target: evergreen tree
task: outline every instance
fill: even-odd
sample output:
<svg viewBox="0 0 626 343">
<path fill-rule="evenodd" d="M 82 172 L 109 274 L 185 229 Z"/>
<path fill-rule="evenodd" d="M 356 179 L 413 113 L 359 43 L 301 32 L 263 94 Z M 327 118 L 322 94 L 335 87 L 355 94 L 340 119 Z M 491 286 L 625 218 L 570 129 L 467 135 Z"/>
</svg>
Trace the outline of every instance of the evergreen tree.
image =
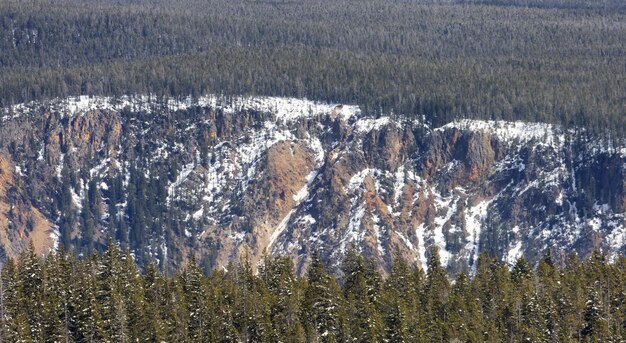
<svg viewBox="0 0 626 343">
<path fill-rule="evenodd" d="M 70 319 L 71 326 L 75 328 L 75 333 L 74 337 L 77 342 L 100 342 L 106 340 L 105 328 L 105 324 L 101 316 L 101 308 L 109 305 L 104 304 L 98 300 L 99 290 L 99 283 L 97 279 L 100 267 L 99 262 L 95 257 L 92 257 L 78 265 L 77 275 L 70 287 L 70 307 L 73 308 L 72 315 Z"/>
<path fill-rule="evenodd" d="M 211 342 L 216 340 L 216 334 L 215 325 L 213 321 L 213 309 L 214 295 L 212 291 L 209 287 L 210 284 L 206 282 L 200 269 L 193 258 L 183 275 L 185 296 L 187 303 L 189 316 L 188 327 L 189 340 L 192 342 Z"/>
<path fill-rule="evenodd" d="M 308 284 L 304 292 L 301 317 L 303 320 L 308 342 L 318 342 L 331 343 L 340 341 L 341 334 L 340 309 L 340 299 L 339 288 L 335 280 L 326 271 L 318 253 L 314 251 L 308 273 Z"/>
<path fill-rule="evenodd" d="M 375 276 L 377 273 L 367 266 L 363 256 L 358 254 L 353 246 L 348 251 L 344 260 L 342 270 L 345 279 L 344 286 L 344 295 L 349 305 L 348 309 L 348 316 L 350 323 L 350 336 L 355 340 L 359 342 L 369 342 L 383 340 L 383 322 L 377 307 L 377 303 L 379 280 Z"/>
<path fill-rule="evenodd" d="M 145 271 L 143 279 L 144 299 L 143 316 L 145 320 L 144 324 L 145 326 L 141 332 L 144 337 L 136 337 L 152 342 L 160 342 L 166 340 L 167 332 L 166 310 L 167 306 L 167 297 L 165 281 L 155 265 L 153 263 L 149 263 Z"/>
<path fill-rule="evenodd" d="M 46 341 L 55 342 L 69 342 L 73 341 L 72 326 L 70 322 L 72 315 L 72 309 L 69 303 L 69 294 L 70 290 L 69 283 L 71 280 L 71 264 L 63 248 L 57 253 L 53 253 L 47 256 L 44 266 L 44 291 L 43 300 L 44 336 Z"/>
<path fill-rule="evenodd" d="M 123 283 L 122 275 L 123 271 L 120 251 L 115 244 L 110 244 L 98 264 L 97 277 L 97 301 L 101 304 L 100 311 L 100 317 L 103 323 L 104 334 L 106 339 L 118 342 L 127 342 L 130 340 L 128 322 L 129 318 L 128 310 L 124 302 Z"/>
<path fill-rule="evenodd" d="M 72 248 L 71 240 L 72 232 L 75 223 L 74 210 L 72 207 L 72 196 L 70 186 L 69 168 L 65 163 L 62 170 L 60 200 L 58 208 L 59 212 L 59 235 L 60 233 L 59 243 L 68 250 Z"/>
<path fill-rule="evenodd" d="M 385 340 L 392 342 L 410 342 L 415 341 L 422 335 L 414 330 L 419 327 L 418 302 L 418 286 L 415 282 L 410 269 L 406 261 L 402 258 L 397 258 L 392 265 L 391 272 L 384 285 L 382 293 L 381 307 L 385 323 Z"/>
<path fill-rule="evenodd" d="M 298 280 L 295 275 L 293 264 L 288 257 L 281 257 L 273 258 L 265 257 L 263 263 L 261 275 L 271 294 L 271 313 L 272 325 L 275 331 L 275 337 L 271 340 L 279 342 L 304 342 L 304 330 L 301 325 L 299 309 L 300 305 L 299 300 L 301 297 Z"/>
<path fill-rule="evenodd" d="M 428 261 L 428 270 L 421 301 L 421 305 L 425 314 L 425 335 L 427 340 L 435 342 L 443 341 L 447 339 L 447 331 L 446 323 L 448 316 L 447 310 L 445 305 L 449 296 L 450 284 L 445 270 L 441 265 L 439 254 L 437 247 L 432 247 Z"/>
<path fill-rule="evenodd" d="M 44 320 L 43 305 L 43 297 L 44 293 L 43 280 L 43 273 L 40 258 L 36 255 L 32 240 L 28 248 L 22 252 L 18 260 L 18 278 L 16 287 L 18 291 L 17 295 L 20 308 L 22 309 L 23 319 L 27 320 L 19 325 L 27 324 L 30 331 L 30 337 L 35 341 L 41 341 L 44 337 L 44 329 L 43 324 Z"/>
<path fill-rule="evenodd" d="M 239 342 L 239 334 L 235 324 L 234 315 L 235 317 L 237 303 L 236 299 L 238 294 L 237 287 L 232 278 L 228 277 L 220 271 L 216 271 L 213 275 L 214 284 L 218 293 L 217 298 L 219 323 L 217 324 L 218 336 L 219 337 L 218 342 L 223 343 L 232 343 Z"/>
<path fill-rule="evenodd" d="M 0 285 L 1 289 L 0 296 L 0 324 L 1 326 L 0 335 L 2 335 L 3 342 L 11 342 L 19 340 L 20 332 L 30 332 L 30 327 L 27 331 L 22 330 L 26 323 L 17 321 L 18 315 L 20 315 L 22 309 L 19 303 L 19 295 L 17 291 L 18 277 L 17 267 L 13 259 L 9 259 L 2 267 L 0 278 Z"/>
</svg>

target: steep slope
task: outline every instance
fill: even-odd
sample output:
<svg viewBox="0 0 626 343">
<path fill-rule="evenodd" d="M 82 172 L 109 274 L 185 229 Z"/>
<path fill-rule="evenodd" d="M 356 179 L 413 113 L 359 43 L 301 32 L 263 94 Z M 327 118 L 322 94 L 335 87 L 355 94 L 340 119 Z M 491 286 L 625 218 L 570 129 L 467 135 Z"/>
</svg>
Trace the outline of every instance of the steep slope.
<svg viewBox="0 0 626 343">
<path fill-rule="evenodd" d="M 625 143 L 589 136 L 583 130 L 566 132 L 552 125 L 463 120 L 433 129 L 421 121 L 385 116 L 370 118 L 361 116 L 357 106 L 320 104 L 304 100 L 280 98 L 234 98 L 213 96 L 196 99 L 171 100 L 146 97 L 100 98 L 72 98 L 43 103 L 24 104 L 5 109 L 0 116 L 0 152 L 7 161 L 0 165 L 5 185 L 21 184 L 21 203 L 5 194 L 9 186 L 0 187 L 0 204 L 21 204 L 19 215 L 37 218 L 34 232 L 50 231 L 50 238 L 88 254 L 104 245 L 109 237 L 132 249 L 138 261 L 156 260 L 167 270 L 194 256 L 207 268 L 227 268 L 228 263 L 244 256 L 256 263 L 264 253 L 291 255 L 301 271 L 306 268 L 311 251 L 318 250 L 332 268 L 338 268 L 345 250 L 353 245 L 387 271 L 394 256 L 400 255 L 423 268 L 431 247 L 436 245 L 449 272 L 471 271 L 480 251 L 488 251 L 511 263 L 522 254 L 534 261 L 548 248 L 558 257 L 575 251 L 585 256 L 598 247 L 613 255 L 623 251 L 626 237 L 626 152 Z M 14 255 L 24 243 L 16 243 L 19 229 L 5 225 L 2 243 L 6 255 Z M 0 224 L 10 218 L 6 211 L 0 211 Z"/>
</svg>

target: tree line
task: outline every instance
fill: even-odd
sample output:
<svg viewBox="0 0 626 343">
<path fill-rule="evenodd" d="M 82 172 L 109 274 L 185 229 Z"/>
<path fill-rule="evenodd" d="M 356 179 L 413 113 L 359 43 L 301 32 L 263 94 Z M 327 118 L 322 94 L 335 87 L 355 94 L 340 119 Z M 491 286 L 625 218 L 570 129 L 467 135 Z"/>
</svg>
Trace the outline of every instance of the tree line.
<svg viewBox="0 0 626 343">
<path fill-rule="evenodd" d="M 178 2 L 156 1 L 10 1 L 0 3 L 0 105 L 79 94 L 110 95 L 149 93 L 177 96 L 211 93 L 295 96 L 325 101 L 357 103 L 373 115 L 381 112 L 425 116 L 436 125 L 462 117 L 550 122 L 581 126 L 598 131 L 609 129 L 622 133 L 625 127 L 624 94 L 626 30 L 626 7 L 619 1 L 502 0 L 492 1 L 265 1 L 187 0 Z"/>
<path fill-rule="evenodd" d="M 192 258 L 186 267 L 170 275 L 163 275 L 152 263 L 140 270 L 134 262 L 132 254 L 111 244 L 104 253 L 79 260 L 61 248 L 42 259 L 36 255 L 32 247 L 3 265 L 0 286 L 1 341 L 6 342 L 331 342 L 604 342 L 626 340 L 626 258 L 621 256 L 611 263 L 598 251 L 582 262 L 576 255 L 569 256 L 564 266 L 558 267 L 548 252 L 534 268 L 521 257 L 511 268 L 485 254 L 481 255 L 474 276 L 462 272 L 451 279 L 441 267 L 437 251 L 431 251 L 426 272 L 401 259 L 395 261 L 390 275 L 383 276 L 353 248 L 349 250 L 343 263 L 341 277 L 330 275 L 317 254 L 312 255 L 306 275 L 298 277 L 290 260 L 285 257 L 265 257 L 256 269 L 244 260 L 206 276 Z"/>
</svg>

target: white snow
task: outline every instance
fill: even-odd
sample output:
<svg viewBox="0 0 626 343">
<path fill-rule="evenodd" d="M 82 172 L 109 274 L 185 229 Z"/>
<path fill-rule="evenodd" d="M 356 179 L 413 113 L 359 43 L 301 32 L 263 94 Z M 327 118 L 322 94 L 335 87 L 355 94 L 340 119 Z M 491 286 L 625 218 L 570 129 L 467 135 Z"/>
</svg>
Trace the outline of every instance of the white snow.
<svg viewBox="0 0 626 343">
<path fill-rule="evenodd" d="M 51 251 L 56 251 L 58 250 L 60 234 L 59 226 L 55 225 L 53 226 L 52 226 L 49 232 L 49 236 L 52 243 L 52 246 Z"/>
<path fill-rule="evenodd" d="M 347 187 L 346 191 L 353 191 L 362 185 L 366 177 L 370 176 L 374 179 L 375 183 L 375 187 L 376 191 L 380 190 L 380 183 L 379 176 L 389 176 L 392 174 L 388 172 L 382 172 L 381 170 L 373 168 L 366 168 L 353 175 L 350 179 Z"/>
<path fill-rule="evenodd" d="M 365 214 L 365 208 L 361 205 L 359 205 L 356 210 L 351 213 L 350 220 L 346 232 L 342 238 L 340 243 L 339 252 L 344 255 L 345 250 L 349 243 L 359 243 L 363 238 L 365 233 L 360 230 L 362 220 Z"/>
<path fill-rule="evenodd" d="M 308 190 L 308 186 L 306 183 L 297 193 L 292 196 L 293 200 L 297 203 L 298 203 L 307 198 L 309 193 Z"/>
<path fill-rule="evenodd" d="M 195 163 L 191 163 L 186 165 L 185 165 L 179 173 L 176 180 L 169 185 L 168 190 L 168 196 L 166 201 L 168 205 L 176 194 L 176 191 L 179 186 L 183 183 L 193 170 L 195 167 Z"/>
<path fill-rule="evenodd" d="M 364 133 L 369 132 L 373 130 L 380 130 L 381 128 L 390 124 L 390 117 L 382 117 L 377 119 L 371 118 L 360 118 L 355 124 L 355 130 L 360 133 Z"/>
<path fill-rule="evenodd" d="M 588 224 L 594 232 L 599 232 L 602 224 L 602 220 L 601 219 L 596 217 L 596 218 L 589 219 L 587 222 Z"/>
<path fill-rule="evenodd" d="M 236 232 L 231 235 L 231 239 L 237 244 L 243 241 L 245 237 L 246 233 L 244 232 Z"/>
<path fill-rule="evenodd" d="M 305 184 L 297 193 L 293 195 L 293 200 L 298 204 L 304 200 L 308 199 L 309 191 L 309 187 L 313 182 L 317 176 L 318 175 L 318 171 L 316 170 L 312 170 L 314 171 L 310 172 L 306 179 L 306 183 Z"/>
<path fill-rule="evenodd" d="M 201 207 L 200 209 L 196 211 L 192 214 L 192 218 L 195 220 L 197 220 L 201 219 L 204 214 L 204 207 Z"/>
<path fill-rule="evenodd" d="M 275 229 L 273 230 L 268 243 L 267 247 L 267 251 L 271 251 L 271 247 L 272 247 L 276 240 L 280 235 L 287 227 L 287 225 L 291 216 L 294 212 L 296 210 L 292 209 L 281 221 Z"/>
<path fill-rule="evenodd" d="M 361 118 L 358 106 L 317 103 L 309 100 L 274 97 L 228 97 L 217 95 L 209 95 L 194 99 L 190 97 L 167 99 L 145 95 L 117 98 L 84 96 L 15 105 L 0 112 L 3 121 L 27 114 L 45 104 L 64 116 L 77 116 L 96 109 L 118 111 L 127 108 L 148 113 L 182 110 L 197 106 L 219 107 L 224 113 L 234 114 L 243 109 L 270 113 L 264 122 L 259 123 L 240 136 L 211 146 L 206 157 L 195 151 L 195 160 L 182 167 L 176 180 L 168 185 L 168 203 L 175 198 L 182 185 L 193 171 L 207 157 L 210 161 L 204 172 L 204 186 L 190 192 L 204 202 L 186 214 L 188 218 L 203 219 L 216 224 L 229 216 L 230 198 L 244 195 L 250 183 L 263 171 L 258 168 L 267 150 L 278 142 L 287 141 L 308 146 L 316 164 L 303 185 L 293 196 L 296 206 L 280 222 L 270 234 L 270 248 L 286 229 L 294 212 L 300 217 L 292 222 L 305 225 L 317 223 L 314 217 L 307 213 L 306 205 L 312 191 L 311 186 L 326 161 L 335 161 L 352 149 L 358 149 L 358 135 L 356 144 L 344 146 L 336 142 L 330 144 L 326 137 L 321 140 L 314 132 L 328 132 L 328 125 L 317 123 L 310 132 L 299 132 L 295 127 L 298 122 L 319 116 L 336 117 L 352 127 L 353 132 L 361 134 L 381 129 L 389 125 L 403 125 L 424 126 L 424 121 L 396 121 L 387 116 L 376 118 Z M 463 229 L 458 225 L 451 225 L 451 219 L 464 213 L 466 226 L 464 253 L 475 263 L 480 247 L 480 237 L 491 200 L 484 200 L 472 207 L 465 203 L 465 195 L 452 193 L 444 196 L 436 192 L 437 184 L 432 185 L 416 176 L 410 162 L 394 171 L 376 169 L 374 164 L 367 164 L 346 182 L 344 189 L 352 199 L 347 227 L 341 234 L 338 252 L 343 251 L 349 243 L 361 244 L 366 234 L 376 236 L 378 253 L 385 253 L 382 243 L 385 228 L 380 225 L 380 217 L 372 213 L 373 228 L 368 232 L 361 227 L 363 218 L 370 215 L 361 202 L 362 185 L 366 177 L 371 177 L 383 204 L 392 216 L 399 217 L 406 183 L 416 187 L 410 208 L 416 208 L 415 204 L 421 196 L 432 194 L 437 211 L 432 227 L 422 223 L 415 231 L 417 242 L 396 231 L 399 238 L 409 249 L 415 250 L 422 265 L 426 268 L 427 246 L 434 244 L 439 248 L 442 264 L 448 266 L 453 256 L 446 248 L 446 234 Z M 513 147 L 533 141 L 534 153 L 557 152 L 554 159 L 547 155 L 556 167 L 544 168 L 536 178 L 524 179 L 505 188 L 516 196 L 523 196 L 526 191 L 549 193 L 557 204 L 569 204 L 570 214 L 557 215 L 528 229 L 528 234 L 572 245 L 580 238 L 582 229 L 610 231 L 602 244 L 616 251 L 623 248 L 626 242 L 626 232 L 623 215 L 614 213 L 606 204 L 593 206 L 595 212 L 583 218 L 579 216 L 570 195 L 579 191 L 574 181 L 574 162 L 571 168 L 562 160 L 567 154 L 563 129 L 553 124 L 473 120 L 459 120 L 433 130 L 441 131 L 455 128 L 490 133 Z M 504 159 L 497 162 L 489 173 L 516 171 L 523 172 L 534 167 L 527 162 L 514 150 L 510 150 Z M 610 139 L 590 142 L 590 153 L 607 152 L 626 156 L 625 144 Z M 187 147 L 178 142 L 156 141 L 158 147 L 152 157 L 156 160 L 164 160 L 177 151 L 188 151 Z M 504 255 L 512 262 L 522 254 L 525 247 L 519 236 L 515 238 Z M 114 161 L 106 160 L 88 172 L 91 177 L 105 173 Z M 198 129 L 206 121 L 185 123 L 178 133 L 187 134 Z M 80 210 L 83 195 L 72 190 L 72 201 Z M 65 156 L 61 154 L 56 170 L 57 177 L 61 178 Z M 459 165 L 459 161 L 453 160 L 443 167 L 453 173 Z M 36 159 L 45 160 L 47 152 L 43 143 Z M 314 233 L 312 237 L 319 233 L 343 228 L 328 227 Z M 236 243 L 243 240 L 243 234 L 235 233 Z M 570 158 L 576 162 L 584 162 L 582 157 L 572 157 L 570 151 Z M 99 188 L 105 190 L 111 186 L 101 182 Z M 26 172 L 17 166 L 15 173 Z M 123 183 L 128 186 L 128 174 Z"/>
<path fill-rule="evenodd" d="M 56 175 L 59 180 L 61 180 L 62 176 L 62 172 L 64 164 L 65 155 L 66 154 L 62 153 L 60 155 L 59 163 L 56 167 Z"/>
<path fill-rule="evenodd" d="M 486 219 L 488 207 L 495 198 L 489 200 L 484 200 L 480 202 L 475 206 L 466 209 L 465 214 L 467 236 L 466 237 L 467 241 L 466 248 L 470 253 L 472 263 L 471 270 L 473 275 L 476 269 L 480 246 L 480 237 L 482 229 L 482 222 Z"/>
<path fill-rule="evenodd" d="M 529 123 L 518 121 L 513 122 L 505 121 L 491 121 L 465 119 L 454 121 L 434 130 L 441 131 L 448 129 L 455 128 L 463 130 L 488 132 L 494 134 L 500 139 L 507 142 L 515 141 L 521 143 L 533 140 L 541 141 L 549 145 L 554 145 L 561 144 L 563 139 L 561 134 L 557 134 L 558 128 L 554 125 L 543 123 Z"/>
<path fill-rule="evenodd" d="M 315 137 L 309 140 L 309 147 L 314 151 L 316 152 L 316 163 L 320 166 L 324 163 L 325 153 L 322 145 L 321 142 L 318 137 Z"/>
<path fill-rule="evenodd" d="M 85 197 L 84 191 L 84 187 L 83 180 L 80 180 L 81 185 L 81 189 L 80 194 L 77 194 L 73 188 L 70 188 L 71 194 L 72 202 L 79 212 L 82 210 L 84 195 Z"/>
<path fill-rule="evenodd" d="M 12 113 L 12 116 L 6 115 L 1 120 L 16 118 L 31 111 L 42 104 L 49 106 L 53 111 L 57 111 L 63 116 L 73 116 L 95 110 L 101 110 L 120 111 L 126 108 L 136 111 L 144 111 L 148 113 L 165 109 L 172 111 L 183 110 L 196 106 L 203 106 L 220 107 L 225 113 L 234 113 L 240 110 L 253 110 L 273 113 L 276 117 L 285 121 L 291 121 L 300 118 L 326 114 L 333 115 L 346 120 L 361 113 L 359 107 L 353 105 L 327 104 L 308 100 L 282 97 L 249 96 L 241 97 L 226 97 L 219 95 L 208 95 L 197 98 L 188 97 L 178 98 L 160 98 L 154 95 L 145 95 L 123 96 L 118 98 L 82 95 L 63 99 L 58 99 L 42 102 L 33 102 L 18 104 L 5 109 L 5 113 Z"/>
<path fill-rule="evenodd" d="M 374 234 L 375 234 L 377 245 L 377 249 L 380 255 L 380 256 L 384 256 L 385 252 L 385 251 L 382 245 L 383 235 L 384 228 L 383 227 L 379 225 L 380 221 L 380 217 L 378 215 L 374 214 L 373 214 L 371 218 L 372 218 Z"/>
<path fill-rule="evenodd" d="M 416 230 L 416 234 L 418 241 L 418 253 L 420 262 L 422 267 L 424 271 L 427 271 L 428 267 L 427 258 L 426 258 L 425 235 L 425 224 L 423 223 L 418 226 Z"/>
<path fill-rule="evenodd" d="M 399 231 L 395 231 L 395 232 L 402 241 L 411 251 L 415 251 L 415 248 L 412 242 L 400 232 Z"/>
<path fill-rule="evenodd" d="M 44 160 L 45 150 L 45 146 L 42 142 L 41 146 L 40 150 L 39 150 L 37 159 L 38 161 L 42 161 Z"/>
<path fill-rule="evenodd" d="M 398 169 L 394 175 L 395 176 L 394 185 L 394 207 L 397 207 L 405 185 L 405 165 L 401 165 Z"/>
<path fill-rule="evenodd" d="M 458 198 L 455 199 L 454 193 L 444 198 L 432 188 L 430 192 L 434 195 L 435 205 L 437 212 L 444 210 L 445 214 L 443 217 L 437 216 L 434 220 L 435 227 L 433 231 L 433 239 L 439 250 L 439 253 L 442 266 L 447 266 L 452 256 L 452 255 L 446 248 L 446 239 L 443 230 L 444 227 L 456 212 Z"/>
<path fill-rule="evenodd" d="M 304 215 L 306 216 L 301 217 L 299 221 L 305 223 L 311 224 L 315 224 L 316 222 L 316 221 L 310 214 Z"/>
<path fill-rule="evenodd" d="M 507 259 L 510 266 L 513 266 L 516 262 L 522 255 L 522 241 L 520 240 L 508 251 L 507 255 Z"/>
</svg>

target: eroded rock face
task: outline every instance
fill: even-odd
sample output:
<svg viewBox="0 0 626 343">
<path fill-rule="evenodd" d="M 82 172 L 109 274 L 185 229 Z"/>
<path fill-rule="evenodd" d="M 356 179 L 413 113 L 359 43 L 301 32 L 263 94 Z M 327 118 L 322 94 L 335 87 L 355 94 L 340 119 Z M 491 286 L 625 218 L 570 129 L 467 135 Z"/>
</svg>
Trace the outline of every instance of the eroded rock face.
<svg viewBox="0 0 626 343">
<path fill-rule="evenodd" d="M 8 257 L 15 256 L 32 241 L 36 251 L 43 254 L 52 248 L 54 243 L 51 237 L 53 230 L 52 224 L 31 204 L 23 189 L 20 184 L 20 175 L 21 171 L 19 167 L 17 168 L 6 155 L 0 154 L 0 250 L 4 258 Z"/>
<path fill-rule="evenodd" d="M 96 233 L 92 236 L 96 246 L 106 244 L 108 237 L 115 237 L 146 259 L 156 259 L 164 269 L 171 269 L 194 256 L 207 268 L 227 268 L 228 263 L 246 256 L 254 263 L 264 254 L 286 254 L 292 257 L 300 271 L 305 271 L 312 251 L 317 250 L 337 272 L 345 250 L 354 245 L 384 271 L 388 271 L 395 256 L 400 256 L 423 268 L 432 247 L 438 247 L 442 261 L 451 272 L 472 271 L 479 252 L 487 251 L 511 263 L 522 254 L 535 262 L 548 247 L 556 257 L 575 251 L 584 256 L 599 247 L 611 255 L 622 252 L 626 243 L 626 144 L 586 136 L 579 132 L 565 132 L 551 125 L 498 122 L 459 121 L 434 130 L 419 121 L 365 117 L 353 106 L 323 105 L 296 99 L 266 98 L 229 99 L 212 97 L 195 100 L 157 102 L 153 99 L 136 97 L 119 99 L 87 98 L 67 99 L 49 103 L 17 106 L 0 115 L 0 238 L 5 254 L 12 257 L 32 238 L 41 252 L 53 246 L 61 228 L 60 195 L 69 182 L 72 201 L 68 210 L 79 218 L 89 206 Z M 72 221 L 72 245 L 82 247 L 84 219 Z"/>
</svg>

